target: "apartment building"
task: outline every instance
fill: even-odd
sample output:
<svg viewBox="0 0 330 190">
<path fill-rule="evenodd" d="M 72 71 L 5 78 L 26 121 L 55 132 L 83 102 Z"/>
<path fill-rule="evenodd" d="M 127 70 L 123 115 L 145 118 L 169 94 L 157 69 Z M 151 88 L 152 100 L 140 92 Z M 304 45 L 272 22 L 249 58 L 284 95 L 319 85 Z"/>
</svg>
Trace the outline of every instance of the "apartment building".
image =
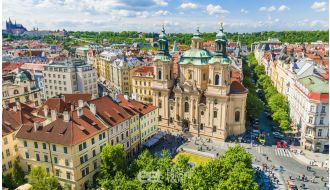
<svg viewBox="0 0 330 190">
<path fill-rule="evenodd" d="M 41 100 L 40 89 L 36 87 L 33 81 L 31 81 L 23 71 L 19 71 L 12 79 L 8 80 L 4 80 L 2 86 L 2 94 L 3 92 L 2 104 L 5 106 L 11 103 L 19 102 L 28 104 L 29 105 L 33 107 L 37 107 L 41 105 Z"/>
<path fill-rule="evenodd" d="M 22 104 L 18 102 L 17 103 L 13 103 L 9 105 L 6 109 L 3 109 L 2 116 L 3 121 L 2 124 L 2 170 L 3 174 L 8 172 L 12 167 L 15 160 L 19 161 L 19 156 L 18 141 L 16 137 L 16 134 L 19 129 L 21 125 L 30 124 L 37 121 L 41 121 L 44 119 L 35 117 L 31 114 L 32 108 L 25 104 Z"/>
<path fill-rule="evenodd" d="M 92 66 L 87 64 L 85 61 L 77 59 L 69 59 L 62 61 L 55 61 L 44 67 L 43 76 L 44 92 L 46 99 L 53 97 L 60 94 L 82 93 L 88 93 L 92 94 L 96 96 L 98 95 L 97 80 L 97 75 L 96 71 Z"/>
<path fill-rule="evenodd" d="M 133 70 L 133 74 L 131 78 L 132 82 L 132 97 L 135 97 L 135 99 L 141 102 L 145 103 L 152 104 L 153 98 L 151 86 L 151 83 L 154 77 L 154 71 L 153 67 L 149 66 L 140 66 L 142 67 L 138 67 Z"/>
<path fill-rule="evenodd" d="M 97 117 L 95 107 L 87 105 L 80 100 L 79 106 L 73 110 L 59 113 L 55 110 L 50 110 L 50 117 L 46 117 L 49 122 L 36 122 L 29 124 L 24 124 L 17 133 L 16 137 L 18 138 L 18 146 L 20 154 L 20 158 L 24 171 L 30 171 L 32 167 L 39 166 L 45 167 L 48 172 L 57 177 L 62 185 L 67 184 L 71 185 L 72 189 L 86 189 L 90 187 L 94 187 L 96 183 L 96 175 L 99 170 L 100 160 L 100 154 L 104 145 L 108 143 L 107 128 Z"/>
</svg>

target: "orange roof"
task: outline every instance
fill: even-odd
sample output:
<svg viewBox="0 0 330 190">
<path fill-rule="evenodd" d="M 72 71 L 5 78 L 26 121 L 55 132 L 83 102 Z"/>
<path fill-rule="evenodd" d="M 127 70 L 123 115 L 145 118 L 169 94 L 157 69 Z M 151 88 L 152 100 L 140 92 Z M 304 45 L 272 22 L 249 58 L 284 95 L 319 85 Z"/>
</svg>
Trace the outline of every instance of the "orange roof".
<svg viewBox="0 0 330 190">
<path fill-rule="evenodd" d="M 150 66 L 140 66 L 142 67 L 137 67 L 134 71 L 135 74 L 139 74 L 143 76 L 145 76 L 149 74 L 153 75 L 154 73 L 154 67 Z"/>
<path fill-rule="evenodd" d="M 76 94 L 62 94 L 63 98 L 63 101 L 66 103 L 71 104 L 78 105 L 78 101 L 81 100 L 83 100 L 85 102 L 90 101 L 92 98 L 92 94 L 88 94 L 78 93 Z"/>
<path fill-rule="evenodd" d="M 56 110 L 57 113 L 62 113 L 64 111 L 69 111 L 70 109 L 70 104 L 64 102 L 62 99 L 58 98 L 49 98 L 38 110 L 38 115 L 40 115 L 44 116 L 44 108 L 47 107 L 48 107 L 49 111 L 48 114 L 52 113 L 51 112 L 50 110 Z"/>
<path fill-rule="evenodd" d="M 132 99 L 133 100 L 126 100 L 124 97 L 124 95 L 119 95 L 117 96 L 120 101 L 120 105 L 127 107 L 128 107 L 136 112 L 140 113 L 140 114 L 144 115 L 158 108 L 150 104 L 146 104 Z"/>
<path fill-rule="evenodd" d="M 328 102 L 329 100 L 329 94 L 321 93 L 314 92 L 310 92 L 308 95 L 308 96 L 311 100 L 315 100 L 324 102 Z"/>
</svg>

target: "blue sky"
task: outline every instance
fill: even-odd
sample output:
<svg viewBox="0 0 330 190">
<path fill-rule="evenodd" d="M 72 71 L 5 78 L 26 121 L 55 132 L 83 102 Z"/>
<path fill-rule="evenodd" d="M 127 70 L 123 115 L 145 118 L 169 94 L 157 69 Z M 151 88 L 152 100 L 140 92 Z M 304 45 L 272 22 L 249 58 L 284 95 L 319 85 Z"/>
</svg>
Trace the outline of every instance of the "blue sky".
<svg viewBox="0 0 330 190">
<path fill-rule="evenodd" d="M 90 31 L 118 31 L 131 30 L 147 32 L 158 32 L 162 23 L 164 23 L 168 32 L 194 32 L 196 27 L 199 27 L 202 32 L 207 32 L 216 31 L 219 26 L 220 18 L 223 18 L 225 31 L 236 32 L 272 31 L 293 30 L 313 30 L 328 29 L 329 25 L 329 2 L 321 0 L 229 0 L 205 0 L 201 1 L 191 0 L 5 0 L 3 3 L 2 23 L 4 28 L 4 21 L 9 18 L 23 24 L 29 29 L 36 27 L 40 29 L 58 29 Z"/>
</svg>

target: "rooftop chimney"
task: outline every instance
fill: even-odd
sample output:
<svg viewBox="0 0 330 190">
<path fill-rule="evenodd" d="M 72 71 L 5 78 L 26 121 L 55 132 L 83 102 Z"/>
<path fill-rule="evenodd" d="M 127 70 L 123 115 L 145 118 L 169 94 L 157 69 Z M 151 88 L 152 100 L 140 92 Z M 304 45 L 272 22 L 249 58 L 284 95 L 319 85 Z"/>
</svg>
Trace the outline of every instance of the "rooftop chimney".
<svg viewBox="0 0 330 190">
<path fill-rule="evenodd" d="M 96 108 L 95 104 L 90 104 L 90 110 L 95 116 L 96 114 Z"/>
<path fill-rule="evenodd" d="M 34 122 L 34 131 L 36 132 L 40 126 L 41 126 L 43 125 L 39 122 Z"/>
<path fill-rule="evenodd" d="M 68 111 L 64 111 L 63 114 L 63 118 L 64 122 L 69 122 L 70 120 L 70 116 Z"/>
<path fill-rule="evenodd" d="M 74 111 L 74 105 L 72 103 L 70 107 L 72 109 L 69 111 Z"/>
<path fill-rule="evenodd" d="M 21 108 L 21 105 L 19 101 L 14 102 L 16 103 L 17 109 L 18 110 L 22 109 Z"/>
<path fill-rule="evenodd" d="M 124 96 L 125 100 L 127 100 L 128 102 L 129 98 L 128 95 L 125 94 Z"/>
<path fill-rule="evenodd" d="M 48 107 L 44 107 L 44 111 L 43 109 L 44 113 L 44 116 L 47 117 L 48 117 L 49 111 Z"/>
<path fill-rule="evenodd" d="M 80 117 L 83 115 L 83 110 L 80 106 L 77 110 L 77 116 Z"/>
<path fill-rule="evenodd" d="M 55 121 L 57 118 L 57 114 L 56 110 L 51 110 L 51 121 Z"/>
<path fill-rule="evenodd" d="M 15 106 L 13 106 L 13 111 L 16 112 L 17 111 L 17 107 Z"/>
<path fill-rule="evenodd" d="M 85 105 L 84 104 L 83 100 L 78 100 L 78 104 L 79 108 L 81 108 Z"/>
</svg>

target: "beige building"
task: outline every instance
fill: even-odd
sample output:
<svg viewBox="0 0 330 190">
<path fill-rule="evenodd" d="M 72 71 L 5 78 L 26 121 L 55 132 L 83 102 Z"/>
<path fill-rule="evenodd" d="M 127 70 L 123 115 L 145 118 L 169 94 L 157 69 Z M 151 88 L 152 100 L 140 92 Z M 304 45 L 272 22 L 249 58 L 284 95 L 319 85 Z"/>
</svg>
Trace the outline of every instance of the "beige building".
<svg viewBox="0 0 330 190">
<path fill-rule="evenodd" d="M 46 99 L 53 97 L 60 94 L 81 93 L 88 93 L 92 94 L 96 96 L 98 95 L 97 80 L 97 75 L 96 71 L 92 66 L 87 64 L 85 61 L 77 59 L 71 59 L 73 60 L 58 61 L 52 62 L 54 63 L 49 64 L 44 67 L 43 76 L 43 84 L 44 94 Z"/>
<path fill-rule="evenodd" d="M 132 97 L 135 97 L 136 100 L 149 104 L 152 104 L 153 97 L 152 94 L 151 83 L 154 78 L 154 68 L 150 66 L 140 66 L 142 67 L 138 67 L 133 70 L 133 74 L 131 78 L 132 82 Z"/>
<path fill-rule="evenodd" d="M 231 79 L 231 64 L 232 60 L 226 55 L 226 46 L 227 40 L 222 27 L 216 36 L 215 45 L 215 52 L 211 52 L 203 49 L 203 40 L 199 31 L 193 34 L 191 49 L 183 53 L 179 62 L 179 76 L 178 80 L 174 80 L 172 71 L 173 63 L 168 51 L 168 41 L 164 28 L 159 37 L 159 47 L 158 52 L 154 59 L 154 72 L 156 76 L 151 85 L 153 92 L 153 105 L 158 106 L 158 124 L 161 129 L 171 131 L 188 131 L 194 136 L 199 136 L 219 140 L 224 140 L 228 135 L 245 133 L 245 112 L 247 91 L 240 81 Z"/>
<path fill-rule="evenodd" d="M 3 95 L 2 102 L 3 106 L 5 106 L 11 103 L 19 102 L 28 104 L 29 105 L 33 107 L 37 107 L 41 105 L 41 102 L 40 89 L 35 87 L 34 82 L 29 80 L 25 73 L 24 72 L 20 72 L 16 74 L 14 81 L 9 80 L 3 81 L 2 88 Z"/>
</svg>

